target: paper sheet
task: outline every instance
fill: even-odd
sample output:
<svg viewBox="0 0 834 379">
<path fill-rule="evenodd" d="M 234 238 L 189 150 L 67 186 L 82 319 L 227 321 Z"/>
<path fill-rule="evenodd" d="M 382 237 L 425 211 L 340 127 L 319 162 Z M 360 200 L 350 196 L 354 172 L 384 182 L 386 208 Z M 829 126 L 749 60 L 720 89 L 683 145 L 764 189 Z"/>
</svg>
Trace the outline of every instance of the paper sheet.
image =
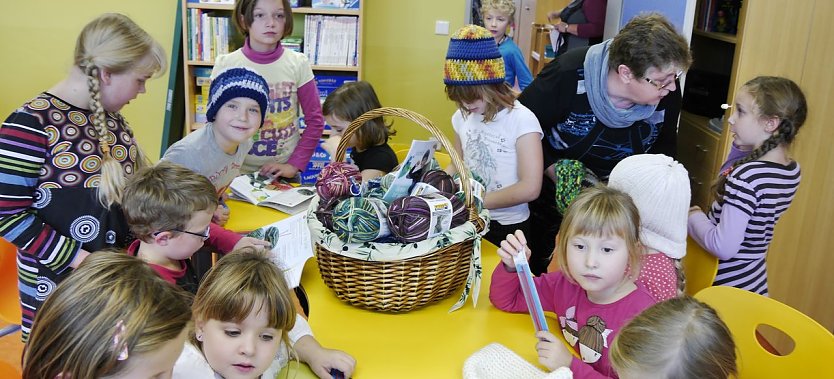
<svg viewBox="0 0 834 379">
<path fill-rule="evenodd" d="M 313 250 L 310 233 L 307 222 L 307 213 L 303 212 L 264 227 L 265 228 L 274 227 L 279 230 L 279 237 L 270 252 L 271 259 L 279 266 L 284 273 L 288 284 L 292 288 L 296 287 L 300 284 L 303 268 L 307 260 L 313 257 Z"/>
</svg>

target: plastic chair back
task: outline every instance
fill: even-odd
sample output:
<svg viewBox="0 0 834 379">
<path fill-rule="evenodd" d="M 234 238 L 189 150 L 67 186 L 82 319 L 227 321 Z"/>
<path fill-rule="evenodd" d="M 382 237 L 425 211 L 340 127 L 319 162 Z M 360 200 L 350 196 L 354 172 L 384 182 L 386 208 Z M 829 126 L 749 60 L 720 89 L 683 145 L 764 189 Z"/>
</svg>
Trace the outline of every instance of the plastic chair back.
<svg viewBox="0 0 834 379">
<path fill-rule="evenodd" d="M 825 357 L 834 357 L 834 335 L 817 322 L 801 312 L 776 300 L 737 288 L 725 286 L 713 286 L 698 292 L 695 297 L 714 307 L 731 332 L 738 350 L 738 366 L 740 378 L 807 378 L 828 376 L 825 372 L 831 372 L 830 362 Z M 777 329 L 794 340 L 794 349 L 789 354 L 780 356 L 768 351 L 758 342 L 756 328 L 764 324 Z"/>
<path fill-rule="evenodd" d="M 20 325 L 22 317 L 19 296 L 17 266 L 16 262 L 17 254 L 17 247 L 4 239 L 0 238 L 0 320 L 8 323 Z"/>
<path fill-rule="evenodd" d="M 687 249 L 686 254 L 682 260 L 683 267 L 686 280 L 686 286 L 685 291 L 688 295 L 693 296 L 703 289 L 712 286 L 718 270 L 718 259 L 714 256 L 705 250 L 695 241 L 691 237 L 687 237 Z"/>
</svg>

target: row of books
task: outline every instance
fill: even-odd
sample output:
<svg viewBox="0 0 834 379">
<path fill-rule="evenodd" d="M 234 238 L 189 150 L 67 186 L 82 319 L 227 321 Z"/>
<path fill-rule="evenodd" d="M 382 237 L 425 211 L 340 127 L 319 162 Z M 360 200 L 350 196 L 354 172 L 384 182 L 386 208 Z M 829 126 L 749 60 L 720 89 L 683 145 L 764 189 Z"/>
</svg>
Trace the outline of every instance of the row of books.
<svg viewBox="0 0 834 379">
<path fill-rule="evenodd" d="M 359 28 L 358 17 L 350 16 L 305 15 L 304 53 L 313 65 L 357 66 L 358 62 L 358 52 L 357 54 Z"/>
<path fill-rule="evenodd" d="M 738 21 L 742 2 L 742 0 L 704 0 L 699 2 L 696 14 L 695 27 L 697 29 L 709 32 L 715 32 L 731 34 L 736 34 Z"/>
<path fill-rule="evenodd" d="M 309 6 L 315 8 L 334 8 L 357 9 L 359 8 L 360 0 L 290 0 L 291 7 L 296 7 Z M 221 4 L 234 4 L 236 0 L 188 0 L 187 3 Z"/>
<path fill-rule="evenodd" d="M 230 49 L 230 36 L 231 30 L 230 17 L 226 16 L 216 16 L 212 12 L 194 8 L 188 9 L 189 52 L 189 60 L 205 61 L 210 62 L 219 55 L 229 53 Z"/>
</svg>

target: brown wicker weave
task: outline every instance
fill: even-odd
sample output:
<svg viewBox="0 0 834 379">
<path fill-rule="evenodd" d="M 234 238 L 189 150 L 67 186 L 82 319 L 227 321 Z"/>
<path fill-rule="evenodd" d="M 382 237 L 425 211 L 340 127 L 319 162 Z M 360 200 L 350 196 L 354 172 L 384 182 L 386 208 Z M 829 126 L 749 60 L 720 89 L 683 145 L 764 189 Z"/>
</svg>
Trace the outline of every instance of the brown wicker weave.
<svg viewBox="0 0 834 379">
<path fill-rule="evenodd" d="M 362 260 L 344 256 L 336 252 L 332 252 L 316 241 L 315 250 L 320 272 L 325 284 L 333 290 L 338 298 L 350 304 L 372 310 L 392 312 L 406 312 L 443 299 L 449 296 L 464 283 L 468 275 L 474 240 L 468 240 L 428 252 L 424 255 L 400 261 L 383 262 Z M 452 160 L 460 175 L 470 220 L 479 232 L 485 227 L 484 222 L 478 215 L 473 203 L 468 173 L 459 155 L 440 130 L 430 121 L 421 115 L 405 109 L 385 107 L 367 112 L 352 122 L 345 130 L 335 156 L 335 161 L 342 161 L 347 147 L 346 143 L 357 129 L 368 120 L 383 116 L 398 116 L 414 122 L 431 132 L 449 153 Z"/>
</svg>

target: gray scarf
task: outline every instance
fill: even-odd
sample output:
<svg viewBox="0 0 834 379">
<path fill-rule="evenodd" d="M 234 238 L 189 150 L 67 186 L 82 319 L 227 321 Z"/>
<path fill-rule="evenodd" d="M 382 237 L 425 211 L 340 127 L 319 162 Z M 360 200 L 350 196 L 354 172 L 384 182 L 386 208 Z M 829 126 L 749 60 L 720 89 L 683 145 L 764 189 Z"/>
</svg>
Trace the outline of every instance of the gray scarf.
<svg viewBox="0 0 834 379">
<path fill-rule="evenodd" d="M 656 105 L 647 105 L 635 104 L 627 109 L 617 109 L 610 100 L 607 88 L 608 70 L 608 51 L 612 40 L 610 39 L 599 44 L 593 45 L 588 50 L 584 62 L 585 86 L 590 105 L 596 118 L 607 127 L 616 128 L 625 128 L 631 126 L 634 122 L 649 118 L 656 109 Z"/>
</svg>

